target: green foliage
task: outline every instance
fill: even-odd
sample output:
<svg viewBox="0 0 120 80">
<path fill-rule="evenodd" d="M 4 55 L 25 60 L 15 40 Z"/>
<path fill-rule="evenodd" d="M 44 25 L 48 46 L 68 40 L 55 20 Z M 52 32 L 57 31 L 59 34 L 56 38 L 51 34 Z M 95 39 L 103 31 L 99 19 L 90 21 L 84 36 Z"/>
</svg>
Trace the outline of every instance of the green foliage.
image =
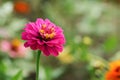
<svg viewBox="0 0 120 80">
<path fill-rule="evenodd" d="M 23 80 L 22 77 L 22 71 L 21 70 L 16 73 L 16 75 L 10 80 Z"/>
<path fill-rule="evenodd" d="M 116 36 L 112 36 L 108 37 L 105 41 L 104 46 L 104 48 L 106 52 L 110 52 L 116 50 L 118 46 L 118 40 Z"/>
</svg>

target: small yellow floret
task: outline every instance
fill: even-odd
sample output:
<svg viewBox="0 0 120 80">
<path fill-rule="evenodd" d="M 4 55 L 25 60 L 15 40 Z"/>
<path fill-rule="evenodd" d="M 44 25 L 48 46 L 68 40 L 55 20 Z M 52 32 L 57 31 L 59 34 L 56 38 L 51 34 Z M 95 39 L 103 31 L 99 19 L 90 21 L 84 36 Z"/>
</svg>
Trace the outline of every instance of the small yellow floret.
<svg viewBox="0 0 120 80">
<path fill-rule="evenodd" d="M 50 35 L 49 33 L 49 37 L 52 39 L 55 35 L 55 33 L 51 33 Z"/>
<path fill-rule="evenodd" d="M 92 39 L 89 37 L 87 36 L 83 38 L 83 43 L 87 45 L 91 45 L 92 43 Z"/>
<path fill-rule="evenodd" d="M 45 31 L 41 29 L 39 32 L 43 34 Z"/>
<path fill-rule="evenodd" d="M 49 38 L 49 34 L 47 32 L 45 35 L 46 40 L 47 39 Z"/>
</svg>

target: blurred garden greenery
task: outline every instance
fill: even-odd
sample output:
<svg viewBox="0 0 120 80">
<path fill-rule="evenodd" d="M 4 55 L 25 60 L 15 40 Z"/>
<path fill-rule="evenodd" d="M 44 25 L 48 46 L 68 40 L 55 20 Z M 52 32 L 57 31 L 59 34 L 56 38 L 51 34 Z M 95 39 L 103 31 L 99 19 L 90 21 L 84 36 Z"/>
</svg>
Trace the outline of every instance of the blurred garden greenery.
<svg viewBox="0 0 120 80">
<path fill-rule="evenodd" d="M 106 78 L 106 73 L 110 67 L 109 62 L 113 61 L 120 60 L 120 4 L 120 0 L 0 0 L 0 80 L 35 80 L 35 57 L 36 53 L 32 51 L 28 48 L 24 48 L 24 44 L 22 43 L 25 42 L 21 40 L 21 34 L 22 30 L 27 22 L 36 20 L 36 18 L 43 18 L 43 19 L 47 18 L 49 19 L 56 24 L 63 28 L 66 40 L 66 44 L 64 45 L 64 49 L 62 53 L 57 57 L 51 57 L 53 56 L 46 57 L 43 55 L 41 56 L 39 76 L 40 80 L 109 80 L 107 79 Z"/>
</svg>

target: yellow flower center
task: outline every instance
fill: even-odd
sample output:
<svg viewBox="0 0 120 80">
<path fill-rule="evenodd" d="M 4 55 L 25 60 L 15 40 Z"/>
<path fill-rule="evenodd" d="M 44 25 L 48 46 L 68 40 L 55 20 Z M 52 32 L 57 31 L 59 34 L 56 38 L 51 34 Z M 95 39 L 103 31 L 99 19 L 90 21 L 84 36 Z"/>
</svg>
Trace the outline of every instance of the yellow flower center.
<svg viewBox="0 0 120 80">
<path fill-rule="evenodd" d="M 16 39 L 13 39 L 11 42 L 11 49 L 14 51 L 18 51 L 18 49 L 21 44 L 20 40 Z"/>
<path fill-rule="evenodd" d="M 11 43 L 13 45 L 11 46 L 17 47 L 21 44 L 20 40 L 17 39 L 13 39 Z"/>
<path fill-rule="evenodd" d="M 46 25 L 44 23 L 39 31 L 40 35 L 41 33 L 42 38 L 49 39 L 50 39 L 54 38 L 55 34 L 55 30 L 52 26 L 51 28 L 46 27 Z"/>
</svg>

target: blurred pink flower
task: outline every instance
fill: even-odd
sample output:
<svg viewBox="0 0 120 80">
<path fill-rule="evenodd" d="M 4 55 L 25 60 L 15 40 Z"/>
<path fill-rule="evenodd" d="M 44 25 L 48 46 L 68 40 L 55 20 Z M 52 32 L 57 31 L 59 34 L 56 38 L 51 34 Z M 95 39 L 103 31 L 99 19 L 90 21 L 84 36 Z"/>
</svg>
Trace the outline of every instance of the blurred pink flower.
<svg viewBox="0 0 120 80">
<path fill-rule="evenodd" d="M 8 52 L 10 49 L 10 43 L 7 41 L 5 40 L 1 42 L 0 48 L 2 52 Z"/>
<path fill-rule="evenodd" d="M 6 41 L 8 40 L 1 41 L 0 48 L 1 51 L 9 54 L 10 56 L 10 57 L 14 58 L 23 57 L 25 56 L 26 50 L 23 45 L 18 39 L 14 39 L 14 41 L 13 39 L 11 43 L 11 41 Z"/>
<path fill-rule="evenodd" d="M 22 32 L 22 39 L 27 41 L 25 42 L 24 46 L 26 47 L 29 47 L 34 50 L 40 50 L 42 51 L 44 55 L 49 56 L 50 54 L 54 56 L 58 56 L 59 52 L 61 52 L 63 49 L 63 44 L 65 44 L 65 40 L 64 36 L 63 31 L 62 29 L 51 22 L 47 19 L 44 20 L 40 18 L 39 18 L 35 21 L 37 22 L 29 22 L 24 29 L 24 32 Z"/>
</svg>

